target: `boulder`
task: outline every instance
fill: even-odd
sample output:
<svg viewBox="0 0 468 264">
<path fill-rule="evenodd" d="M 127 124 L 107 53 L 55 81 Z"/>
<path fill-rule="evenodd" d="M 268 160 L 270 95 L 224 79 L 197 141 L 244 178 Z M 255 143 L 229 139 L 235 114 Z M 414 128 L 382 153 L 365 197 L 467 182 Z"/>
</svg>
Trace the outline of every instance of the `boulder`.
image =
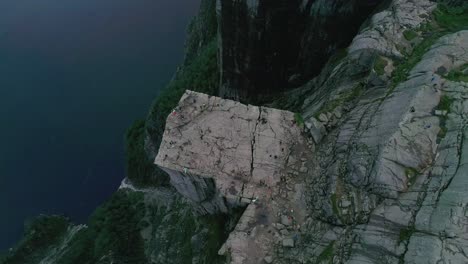
<svg viewBox="0 0 468 264">
<path fill-rule="evenodd" d="M 287 239 L 283 239 L 282 243 L 283 247 L 287 247 L 292 248 L 295 246 L 294 240 L 291 238 L 285 238 Z"/>
<path fill-rule="evenodd" d="M 264 259 L 265 262 L 269 264 L 273 262 L 273 258 L 270 256 L 266 256 Z"/>
<path fill-rule="evenodd" d="M 328 123 L 329 121 L 329 116 L 327 114 L 323 113 L 321 113 L 318 117 L 319 120 L 324 123 Z"/>
<path fill-rule="evenodd" d="M 318 144 L 323 138 L 326 134 L 327 133 L 326 129 L 322 123 L 313 117 L 311 117 L 307 122 L 306 120 L 305 124 L 309 131 L 315 143 Z"/>
<path fill-rule="evenodd" d="M 289 216 L 285 215 L 282 215 L 281 218 L 281 224 L 285 226 L 289 226 L 292 225 L 292 220 Z"/>
</svg>

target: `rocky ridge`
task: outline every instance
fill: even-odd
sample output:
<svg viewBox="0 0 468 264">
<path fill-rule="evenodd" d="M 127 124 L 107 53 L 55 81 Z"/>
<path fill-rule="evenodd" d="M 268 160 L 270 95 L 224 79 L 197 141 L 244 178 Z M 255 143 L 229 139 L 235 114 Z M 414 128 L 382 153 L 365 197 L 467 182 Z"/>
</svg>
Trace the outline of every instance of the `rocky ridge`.
<svg viewBox="0 0 468 264">
<path fill-rule="evenodd" d="M 460 31 L 443 36 L 425 51 L 418 63 L 409 69 L 399 83 L 394 82 L 399 71 L 397 63 L 400 57 L 411 62 L 411 53 L 417 51 L 419 43 L 424 43 L 423 37 L 410 42 L 404 35 L 410 29 L 424 35 L 424 26 L 431 22 L 436 5 L 429 1 L 393 1 L 388 9 L 375 15 L 368 26 L 355 39 L 348 50 L 348 56 L 338 64 L 324 71 L 327 76 L 318 77 L 300 91 L 309 95 L 302 106 L 306 122 L 314 133 L 320 125 L 322 141 L 317 147 L 312 171 L 308 178 L 311 217 L 302 238 L 302 246 L 293 250 L 278 249 L 278 253 L 284 261 L 278 263 L 299 263 L 314 259 L 318 262 L 349 263 L 435 263 L 444 262 L 463 263 L 467 261 L 463 252 L 466 247 L 463 238 L 464 219 L 463 198 L 460 194 L 464 179 L 468 174 L 465 164 L 466 110 L 466 83 L 446 80 L 446 74 L 468 64 L 466 51 L 468 31 Z M 383 60 L 385 65 L 381 71 L 376 70 L 376 63 Z M 452 185 L 454 179 L 458 180 L 459 184 Z"/>
<path fill-rule="evenodd" d="M 305 132 L 309 133 L 307 167 L 301 179 L 307 184 L 302 197 L 307 197 L 308 208 L 303 216 L 304 222 L 292 232 L 282 222 L 281 213 L 265 227 L 277 235 L 263 239 L 257 228 L 247 234 L 254 241 L 273 246 L 275 253 L 259 254 L 264 260 L 253 258 L 249 252 L 250 244 L 245 243 L 246 228 L 234 231 L 219 253 L 229 252 L 232 263 L 306 263 L 310 262 L 357 263 L 434 263 L 438 261 L 466 263 L 464 230 L 466 221 L 463 189 L 466 188 L 463 176 L 467 176 L 464 139 L 466 135 L 467 96 L 466 83 L 448 80 L 448 73 L 459 69 L 468 63 L 467 53 L 468 31 L 448 32 L 434 30 L 433 35 L 424 28 L 433 26 L 436 4 L 430 1 L 393 0 L 387 9 L 375 14 L 350 45 L 347 56 L 337 62 L 330 62 L 320 76 L 290 94 L 293 100 L 299 97 L 305 98 L 301 107 L 305 123 Z M 238 225 L 242 226 L 243 218 L 255 218 L 249 205 Z M 241 235 L 245 237 L 235 243 L 245 245 L 236 252 L 232 238 Z M 432 254 L 424 254 L 425 248 L 432 248 Z M 420 46 L 429 44 L 428 48 L 421 53 Z M 407 32 L 414 32 L 416 36 L 410 39 Z"/>
</svg>

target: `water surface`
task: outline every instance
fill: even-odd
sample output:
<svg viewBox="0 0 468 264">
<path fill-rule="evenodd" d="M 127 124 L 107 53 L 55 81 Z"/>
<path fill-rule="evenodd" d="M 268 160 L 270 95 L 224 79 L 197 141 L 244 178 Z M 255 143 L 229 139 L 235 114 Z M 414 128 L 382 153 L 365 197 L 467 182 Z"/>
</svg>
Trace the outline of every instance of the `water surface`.
<svg viewBox="0 0 468 264">
<path fill-rule="evenodd" d="M 182 59 L 186 27 L 198 8 L 199 0 L 1 0 L 0 5 L 0 211 L 0 250 L 8 248 L 21 236 L 24 220 L 41 213 L 60 213 L 68 215 L 76 222 L 84 222 L 92 211 L 115 191 L 124 176 L 123 136 L 126 129 L 135 119 L 144 118 L 151 102 L 171 76 Z"/>
</svg>

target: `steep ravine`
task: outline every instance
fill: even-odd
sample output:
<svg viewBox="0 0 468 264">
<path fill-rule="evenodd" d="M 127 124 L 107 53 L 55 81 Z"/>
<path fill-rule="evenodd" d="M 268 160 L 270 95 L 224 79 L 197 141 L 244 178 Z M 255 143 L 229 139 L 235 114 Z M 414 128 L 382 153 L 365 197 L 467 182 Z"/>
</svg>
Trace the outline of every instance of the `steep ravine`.
<svg viewBox="0 0 468 264">
<path fill-rule="evenodd" d="M 218 10 L 220 55 L 220 96 L 247 102 L 265 102 L 265 97 L 269 98 L 291 87 L 296 87 L 317 74 L 332 53 L 347 46 L 357 32 L 360 26 L 379 3 L 384 1 L 378 0 L 304 0 L 275 0 L 269 1 L 257 0 L 249 1 L 245 0 L 239 1 L 218 1 Z"/>
</svg>

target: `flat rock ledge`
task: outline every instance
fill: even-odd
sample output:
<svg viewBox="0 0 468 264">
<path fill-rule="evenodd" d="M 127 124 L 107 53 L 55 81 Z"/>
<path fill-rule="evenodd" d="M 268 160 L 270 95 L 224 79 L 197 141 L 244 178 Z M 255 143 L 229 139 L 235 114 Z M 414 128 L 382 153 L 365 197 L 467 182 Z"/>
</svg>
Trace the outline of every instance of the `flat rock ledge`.
<svg viewBox="0 0 468 264">
<path fill-rule="evenodd" d="M 275 251 L 275 247 L 293 247 L 302 223 L 306 220 L 303 178 L 309 169 L 306 161 L 311 159 L 314 147 L 313 141 L 306 136 L 299 124 L 296 124 L 294 113 L 270 108 L 242 104 L 238 102 L 194 92 L 188 90 L 182 97 L 178 105 L 167 119 L 166 126 L 161 145 L 154 163 L 170 175 L 172 185 L 184 196 L 193 202 L 198 212 L 202 214 L 227 213 L 238 206 L 246 208 L 238 223 L 219 253 L 229 255 L 232 263 L 260 263 L 271 258 Z"/>
</svg>

